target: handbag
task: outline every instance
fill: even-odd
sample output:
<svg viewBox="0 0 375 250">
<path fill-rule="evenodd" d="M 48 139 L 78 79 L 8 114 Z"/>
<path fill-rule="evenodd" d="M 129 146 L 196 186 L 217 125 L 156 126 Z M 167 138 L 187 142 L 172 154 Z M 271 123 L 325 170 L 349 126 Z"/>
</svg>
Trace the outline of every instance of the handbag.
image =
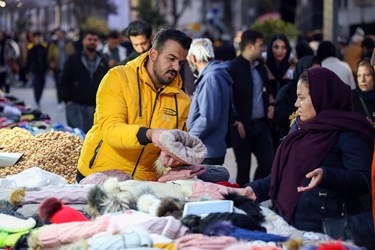
<svg viewBox="0 0 375 250">
<path fill-rule="evenodd" d="M 323 232 L 333 238 L 346 241 L 347 240 L 354 242 L 358 246 L 364 247 L 368 249 L 375 249 L 375 234 L 373 221 L 373 216 L 371 204 L 365 207 L 361 212 L 353 213 L 349 213 L 345 203 L 343 203 L 342 210 L 339 216 L 324 218 L 322 220 L 323 228 Z M 371 188 L 365 176 L 361 175 L 365 178 L 371 192 Z"/>
<path fill-rule="evenodd" d="M 375 249 L 375 233 L 373 223 L 373 217 L 372 210 L 370 207 L 365 210 L 361 212 L 357 213 L 351 214 L 345 209 L 343 213 L 338 216 L 326 218 L 322 219 L 323 225 L 323 229 L 324 233 L 335 239 L 344 241 L 349 240 L 353 242 L 357 245 L 369 249 Z"/>
</svg>

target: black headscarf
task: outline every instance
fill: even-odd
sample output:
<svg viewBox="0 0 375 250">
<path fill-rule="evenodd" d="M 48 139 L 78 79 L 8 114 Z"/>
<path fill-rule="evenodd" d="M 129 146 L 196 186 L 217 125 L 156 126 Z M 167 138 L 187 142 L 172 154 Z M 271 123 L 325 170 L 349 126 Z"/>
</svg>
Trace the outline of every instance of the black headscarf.
<svg viewBox="0 0 375 250">
<path fill-rule="evenodd" d="M 309 172 L 317 168 L 332 147 L 337 141 L 340 131 L 353 131 L 373 141 L 375 138 L 375 130 L 372 126 L 361 114 L 351 111 L 351 92 L 350 87 L 340 80 L 340 79 L 334 72 L 322 67 L 317 67 L 307 69 L 309 85 L 309 92 L 317 115 L 309 121 L 299 121 L 300 128 L 286 137 L 278 148 L 272 168 L 271 179 L 270 196 L 276 206 L 282 215 L 289 221 L 291 221 L 293 213 L 301 194 L 297 192 L 297 186 L 303 186 L 306 179 L 305 175 Z"/>
<path fill-rule="evenodd" d="M 290 65 L 289 60 L 291 49 L 288 38 L 283 34 L 275 34 L 272 38 L 270 44 L 268 45 L 267 52 L 267 58 L 266 63 L 269 69 L 277 81 L 281 81 L 289 68 Z M 278 64 L 277 65 L 276 60 L 272 51 L 272 46 L 274 41 L 276 41 L 277 40 L 283 40 L 287 48 L 287 52 L 284 59 Z"/>
</svg>

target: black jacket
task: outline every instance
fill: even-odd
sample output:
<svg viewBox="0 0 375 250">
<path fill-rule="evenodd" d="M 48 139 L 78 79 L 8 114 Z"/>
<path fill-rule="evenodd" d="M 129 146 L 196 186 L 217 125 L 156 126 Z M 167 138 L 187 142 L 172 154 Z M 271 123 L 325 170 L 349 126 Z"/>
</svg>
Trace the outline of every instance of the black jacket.
<svg viewBox="0 0 375 250">
<path fill-rule="evenodd" d="M 100 54 L 96 54 L 100 57 L 100 61 L 98 66 L 92 77 L 82 61 L 82 52 L 78 52 L 68 57 L 64 65 L 60 79 L 61 85 L 60 87 L 62 100 L 65 102 L 72 101 L 79 104 L 86 105 L 95 106 L 96 102 L 96 96 L 97 90 L 102 79 L 108 70 L 108 63 Z"/>
<path fill-rule="evenodd" d="M 355 90 L 352 90 L 352 110 L 360 113 L 369 118 L 373 122 L 375 122 L 375 90 L 366 93 L 360 92 L 362 91 L 358 89 L 353 89 Z M 360 96 L 361 96 L 364 103 L 366 107 L 367 111 L 365 109 L 361 101 Z"/>
<path fill-rule="evenodd" d="M 229 66 L 229 72 L 232 77 L 233 81 L 233 100 L 236 111 L 235 120 L 240 121 L 244 124 L 245 128 L 251 128 L 252 114 L 253 90 L 253 80 L 250 66 L 250 62 L 243 57 L 239 56 L 232 60 Z M 259 73 L 263 83 L 263 94 L 264 110 L 265 118 L 267 115 L 267 109 L 269 105 L 268 82 L 267 72 L 263 62 L 258 60 L 259 63 L 256 67 Z"/>
</svg>

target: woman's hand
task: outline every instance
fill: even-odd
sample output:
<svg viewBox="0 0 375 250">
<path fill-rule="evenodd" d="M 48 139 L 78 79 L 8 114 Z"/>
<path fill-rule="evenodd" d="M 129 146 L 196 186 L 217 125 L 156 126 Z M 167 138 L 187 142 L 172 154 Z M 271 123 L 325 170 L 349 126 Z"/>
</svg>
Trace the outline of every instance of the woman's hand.
<svg viewBox="0 0 375 250">
<path fill-rule="evenodd" d="M 250 199 L 254 201 L 257 199 L 256 195 L 252 188 L 249 186 L 247 186 L 247 187 L 239 189 L 238 190 L 238 194 L 245 196 Z"/>
<path fill-rule="evenodd" d="M 311 178 L 311 180 L 308 186 L 306 187 L 301 187 L 303 186 L 297 187 L 297 189 L 298 192 L 303 192 L 311 190 L 316 187 L 320 184 L 323 178 L 323 170 L 322 168 L 318 168 L 312 171 L 307 174 L 306 173 L 306 178 Z"/>
</svg>

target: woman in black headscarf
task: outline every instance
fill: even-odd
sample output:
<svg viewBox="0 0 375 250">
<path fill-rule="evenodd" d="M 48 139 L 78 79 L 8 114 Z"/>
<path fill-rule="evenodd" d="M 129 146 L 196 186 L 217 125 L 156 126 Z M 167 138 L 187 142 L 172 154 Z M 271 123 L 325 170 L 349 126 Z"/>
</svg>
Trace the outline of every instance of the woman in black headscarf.
<svg viewBox="0 0 375 250">
<path fill-rule="evenodd" d="M 268 76 L 270 87 L 270 93 L 275 99 L 277 93 L 280 88 L 288 83 L 292 79 L 294 66 L 290 61 L 291 49 L 290 44 L 288 39 L 285 35 L 280 33 L 281 34 L 276 34 L 272 37 L 270 42 L 267 48 L 267 54 L 266 63 L 268 71 Z"/>
<path fill-rule="evenodd" d="M 368 60 L 363 60 L 359 62 L 357 69 L 357 89 L 352 90 L 352 94 L 353 110 L 358 112 L 364 115 L 373 125 L 375 128 L 375 90 L 374 86 L 375 80 L 375 75 L 374 68 Z"/>
<path fill-rule="evenodd" d="M 271 198 L 276 209 L 287 221 L 298 229 L 308 231 L 323 232 L 322 218 L 339 216 L 344 202 L 348 211 L 352 213 L 363 211 L 359 197 L 370 194 L 369 185 L 370 181 L 372 157 L 374 146 L 375 130 L 363 115 L 351 111 L 351 90 L 334 72 L 322 67 L 309 68 L 300 76 L 297 86 L 297 100 L 294 105 L 298 108 L 298 129 L 288 135 L 281 143 L 277 151 L 270 176 L 247 185 L 255 192 L 256 200 L 260 202 Z"/>
<path fill-rule="evenodd" d="M 275 104 L 273 121 L 277 125 L 279 129 L 279 133 L 278 144 L 281 139 L 288 134 L 290 127 L 290 116 L 296 111 L 296 107 L 294 105 L 297 97 L 296 92 L 297 83 L 300 75 L 303 71 L 311 67 L 321 66 L 317 59 L 317 58 L 311 55 L 312 56 L 306 56 L 301 58 L 296 65 L 296 68 L 293 75 L 293 79 L 286 85 L 282 87 L 279 91 L 277 95 Z"/>
</svg>

